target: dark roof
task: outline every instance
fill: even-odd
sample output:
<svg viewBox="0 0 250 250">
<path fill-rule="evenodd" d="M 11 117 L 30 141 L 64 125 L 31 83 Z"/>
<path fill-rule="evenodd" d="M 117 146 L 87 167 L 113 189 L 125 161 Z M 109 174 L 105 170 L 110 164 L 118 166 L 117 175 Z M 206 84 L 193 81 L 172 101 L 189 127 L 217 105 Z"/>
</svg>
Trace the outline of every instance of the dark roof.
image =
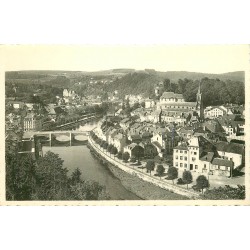
<svg viewBox="0 0 250 250">
<path fill-rule="evenodd" d="M 160 149 L 164 149 L 163 148 L 160 144 L 159 142 L 155 141 L 151 143 L 153 144 L 153 145 Z"/>
<path fill-rule="evenodd" d="M 243 154 L 244 146 L 241 144 L 235 143 L 229 142 L 231 143 L 225 142 L 218 142 L 216 145 L 217 150 L 220 151 L 228 152 L 238 154 Z"/>
<path fill-rule="evenodd" d="M 145 131 L 142 135 L 143 138 L 152 137 L 153 136 L 152 133 L 150 133 L 146 131 L 146 133 Z"/>
<path fill-rule="evenodd" d="M 21 141 L 23 142 L 19 142 L 19 152 L 32 152 L 32 150 L 34 147 L 34 141 Z"/>
<path fill-rule="evenodd" d="M 188 150 L 188 147 L 186 142 L 183 143 L 175 147 L 174 149 L 184 150 Z"/>
<path fill-rule="evenodd" d="M 200 160 L 203 161 L 211 162 L 214 156 L 214 152 L 209 152 L 204 155 L 205 156 L 200 157 Z"/>
<path fill-rule="evenodd" d="M 225 166 L 229 167 L 233 167 L 233 163 L 234 165 L 233 161 L 228 160 L 221 158 L 214 158 L 212 162 L 213 165 Z"/>
<path fill-rule="evenodd" d="M 136 134 L 135 135 L 131 135 L 131 139 L 134 140 L 141 140 L 141 136 Z"/>
</svg>

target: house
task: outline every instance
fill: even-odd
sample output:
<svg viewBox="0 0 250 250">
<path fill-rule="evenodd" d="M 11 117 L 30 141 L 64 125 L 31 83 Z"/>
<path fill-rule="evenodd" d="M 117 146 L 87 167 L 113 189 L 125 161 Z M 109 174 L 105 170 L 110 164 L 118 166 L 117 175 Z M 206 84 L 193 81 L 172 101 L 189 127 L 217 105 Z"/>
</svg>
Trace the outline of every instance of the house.
<svg viewBox="0 0 250 250">
<path fill-rule="evenodd" d="M 128 140 L 126 135 L 122 134 L 123 133 L 119 133 L 115 135 L 113 139 L 113 144 L 112 142 L 113 146 L 115 146 L 117 149 L 119 153 L 120 151 L 123 152 Z"/>
<path fill-rule="evenodd" d="M 146 99 L 145 102 L 145 107 L 146 109 L 155 107 L 156 103 L 156 101 L 152 99 Z"/>
<path fill-rule="evenodd" d="M 226 116 L 225 116 L 220 119 L 218 119 L 218 121 L 224 130 L 226 135 L 228 139 L 235 139 L 244 140 L 245 128 L 245 120 L 239 115 L 228 115 Z"/>
<path fill-rule="evenodd" d="M 183 127 L 178 130 L 178 132 L 179 136 L 183 138 L 183 140 L 186 140 L 192 138 L 194 134 L 194 130 L 193 127 L 187 126 L 185 127 Z"/>
<path fill-rule="evenodd" d="M 124 131 L 128 129 L 131 125 L 132 123 L 133 125 L 133 121 L 129 118 L 124 118 L 124 119 L 120 121 L 120 125 L 121 127 Z"/>
<path fill-rule="evenodd" d="M 201 136 L 197 136 L 199 137 L 193 137 L 187 141 L 185 142 L 180 143 L 177 147 L 174 148 L 173 153 L 173 163 L 175 167 L 182 171 L 187 170 L 188 170 L 200 173 L 204 173 L 204 169 L 209 169 L 209 165 L 216 152 L 214 145 L 207 140 L 203 137 Z"/>
<path fill-rule="evenodd" d="M 216 175 L 225 176 L 230 176 L 232 170 L 240 166 L 244 163 L 244 145 L 239 144 L 235 143 L 221 142 L 216 143 L 215 145 L 211 143 L 203 137 L 199 136 L 200 137 L 194 137 L 186 142 L 181 142 L 178 146 L 174 148 L 173 158 L 174 164 L 180 171 L 187 170 L 193 171 L 199 173 Z"/>
<path fill-rule="evenodd" d="M 140 144 L 134 143 L 132 143 L 124 147 L 124 152 L 128 152 L 130 156 L 130 157 L 134 155 L 135 155 L 135 151 L 136 149 L 134 148 L 139 147 L 142 153 L 143 156 L 144 154 L 144 146 L 141 142 Z"/>
<path fill-rule="evenodd" d="M 227 109 L 226 109 L 223 107 L 213 106 L 213 107 L 211 106 L 209 107 L 208 107 L 204 110 L 204 114 L 205 118 L 210 118 L 212 119 L 223 116 L 227 114 Z"/>
<path fill-rule="evenodd" d="M 42 129 L 42 122 L 41 118 L 36 115 L 33 113 L 29 113 L 25 116 L 27 117 L 24 117 L 23 124 L 24 131 L 38 131 Z"/>
<path fill-rule="evenodd" d="M 244 145 L 236 143 L 230 142 L 218 142 L 216 145 L 217 151 L 220 157 L 224 159 L 232 161 L 234 164 L 234 168 L 236 168 L 242 165 L 244 161 L 244 149 L 245 151 Z"/>
<path fill-rule="evenodd" d="M 164 132 L 158 131 L 157 130 L 153 133 L 153 137 L 151 139 L 152 144 L 156 147 L 160 157 L 163 157 L 163 154 L 166 152 L 170 152 L 173 148 L 173 147 L 177 146 L 179 139 L 179 137 L 175 130 L 169 131 L 166 127 Z"/>
<path fill-rule="evenodd" d="M 23 109 L 24 107 L 24 102 L 18 101 L 10 101 L 7 103 L 15 109 Z"/>
</svg>

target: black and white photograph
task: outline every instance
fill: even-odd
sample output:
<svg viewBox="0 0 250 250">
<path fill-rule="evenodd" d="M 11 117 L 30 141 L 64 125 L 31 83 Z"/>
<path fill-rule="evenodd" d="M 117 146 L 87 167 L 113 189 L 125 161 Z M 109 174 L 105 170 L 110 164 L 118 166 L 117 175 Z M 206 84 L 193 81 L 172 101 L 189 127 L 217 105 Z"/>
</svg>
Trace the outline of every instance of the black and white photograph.
<svg viewBox="0 0 250 250">
<path fill-rule="evenodd" d="M 192 202 L 211 202 L 215 205 L 227 200 L 235 204 L 249 204 L 246 194 L 246 187 L 245 148 L 246 129 L 245 118 L 245 73 L 248 51 L 248 45 L 204 45 L 130 46 L 84 46 L 48 45 L 38 46 L 11 45 L 1 47 L 1 54 L 4 58 L 5 108 L 5 144 L 4 187 L 2 202 L 6 204 L 22 204 L 36 202 L 51 202 L 65 204 L 72 201 L 83 205 L 92 202 L 103 204 L 142 204 L 147 201 L 157 204 L 177 203 L 181 205 Z"/>
</svg>

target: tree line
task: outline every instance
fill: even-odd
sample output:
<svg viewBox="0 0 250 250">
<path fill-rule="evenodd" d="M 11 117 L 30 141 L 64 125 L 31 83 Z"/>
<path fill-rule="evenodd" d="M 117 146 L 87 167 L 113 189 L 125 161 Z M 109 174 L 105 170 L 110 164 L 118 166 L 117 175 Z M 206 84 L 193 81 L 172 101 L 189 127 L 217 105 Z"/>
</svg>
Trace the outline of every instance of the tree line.
<svg viewBox="0 0 250 250">
<path fill-rule="evenodd" d="M 20 154 L 13 152 L 6 152 L 6 200 L 106 200 L 110 198 L 105 189 L 106 188 L 93 181 L 87 181 L 82 178 L 82 173 L 78 168 L 74 170 L 70 176 L 68 174 L 68 169 L 63 167 L 63 161 L 59 156 L 59 155 L 49 151 L 42 157 L 40 157 L 36 162 L 32 154 Z"/>
</svg>

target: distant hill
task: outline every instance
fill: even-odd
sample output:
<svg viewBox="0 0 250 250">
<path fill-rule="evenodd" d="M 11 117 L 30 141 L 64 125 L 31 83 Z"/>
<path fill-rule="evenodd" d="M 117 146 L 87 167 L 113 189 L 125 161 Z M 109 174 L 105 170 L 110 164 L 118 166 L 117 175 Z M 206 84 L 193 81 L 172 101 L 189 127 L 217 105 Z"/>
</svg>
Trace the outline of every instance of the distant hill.
<svg viewBox="0 0 250 250">
<path fill-rule="evenodd" d="M 169 78 L 171 81 L 176 82 L 180 79 L 182 79 L 186 78 L 192 80 L 199 80 L 206 77 L 212 79 L 218 79 L 223 81 L 227 80 L 238 81 L 244 82 L 245 78 L 245 74 L 244 71 L 231 72 L 222 74 L 218 74 L 200 73 L 195 72 L 179 71 L 168 71 L 166 72 L 157 72 L 156 74 L 162 77 L 163 78 Z"/>
</svg>

